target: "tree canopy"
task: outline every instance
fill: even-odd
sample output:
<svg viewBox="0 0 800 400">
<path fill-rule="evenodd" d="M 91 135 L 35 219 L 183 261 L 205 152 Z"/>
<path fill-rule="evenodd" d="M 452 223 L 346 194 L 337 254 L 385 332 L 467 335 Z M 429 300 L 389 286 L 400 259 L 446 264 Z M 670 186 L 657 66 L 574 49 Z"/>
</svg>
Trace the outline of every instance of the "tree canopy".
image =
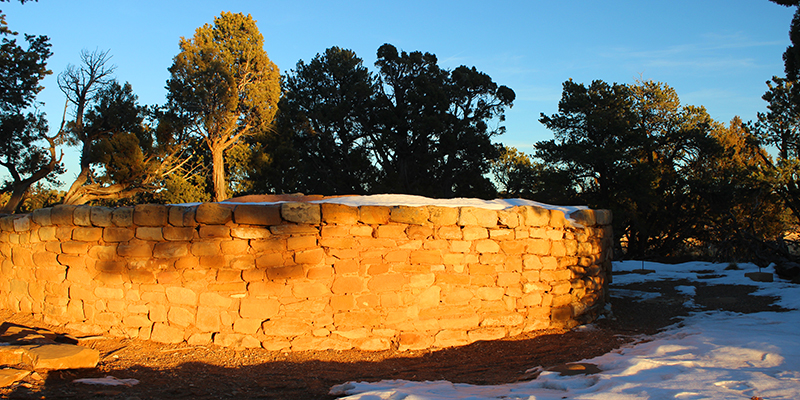
<svg viewBox="0 0 800 400">
<path fill-rule="evenodd" d="M 169 105 L 175 114 L 183 118 L 194 133 L 200 136 L 211 153 L 214 200 L 218 202 L 227 198 L 224 152 L 239 142 L 242 137 L 253 135 L 266 131 L 275 115 L 280 94 L 280 76 L 278 68 L 268 57 L 264 49 L 264 39 L 251 16 L 238 13 L 225 12 L 215 18 L 213 25 L 207 24 L 197 29 L 193 38 L 181 38 L 179 45 L 181 50 L 169 68 L 170 78 L 167 84 Z"/>
<path fill-rule="evenodd" d="M 45 36 L 25 35 L 26 47 L 17 43 L 17 34 L 8 28 L 4 14 L 0 14 L 0 35 L 2 39 L 0 46 L 0 164 L 10 173 L 11 181 L 6 183 L 6 190 L 11 192 L 9 199 L 0 209 L 1 213 L 10 213 L 15 211 L 31 185 L 43 179 L 55 180 L 55 175 L 63 170 L 60 163 L 61 157 L 56 153 L 57 138 L 48 136 L 47 122 L 43 113 L 37 110 L 36 95 L 42 90 L 41 81 L 52 72 L 46 68 L 46 62 L 51 55 L 49 39 Z"/>
<path fill-rule="evenodd" d="M 377 72 L 372 75 L 352 51 L 333 47 L 306 64 L 301 61 L 286 79 L 285 91 L 276 125 L 279 136 L 270 143 L 262 142 L 264 151 L 254 165 L 281 171 L 287 179 L 272 173 L 275 189 L 286 191 L 307 191 L 326 194 L 381 192 L 416 194 L 434 197 L 470 196 L 493 197 L 497 192 L 487 175 L 491 161 L 500 155 L 491 138 L 503 132 L 503 126 L 490 127 L 490 123 L 504 121 L 504 109 L 511 106 L 515 96 L 511 89 L 495 84 L 488 75 L 464 66 L 451 70 L 441 69 L 434 54 L 418 52 L 399 52 L 393 45 L 385 44 L 378 49 Z"/>
</svg>

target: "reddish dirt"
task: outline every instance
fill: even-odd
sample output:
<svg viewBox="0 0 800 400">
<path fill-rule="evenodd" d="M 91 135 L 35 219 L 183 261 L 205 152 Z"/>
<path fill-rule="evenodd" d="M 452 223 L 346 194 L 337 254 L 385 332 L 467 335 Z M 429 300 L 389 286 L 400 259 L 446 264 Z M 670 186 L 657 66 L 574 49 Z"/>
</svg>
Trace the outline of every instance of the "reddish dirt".
<svg viewBox="0 0 800 400">
<path fill-rule="evenodd" d="M 0 391 L 2 398 L 37 399 L 151 399 L 174 398 L 199 399 L 334 399 L 328 393 L 332 386 L 349 381 L 376 381 L 385 379 L 436 380 L 476 384 L 501 384 L 534 378 L 527 371 L 538 366 L 546 368 L 601 355 L 635 340 L 643 340 L 691 312 L 683 306 L 685 299 L 673 288 L 677 285 L 693 284 L 698 287 L 695 302 L 710 309 L 723 309 L 745 313 L 764 310 L 777 310 L 771 298 L 753 296 L 754 287 L 728 286 L 721 288 L 683 281 L 630 285 L 624 288 L 659 292 L 663 295 L 657 299 L 645 301 L 612 297 L 613 318 L 600 319 L 591 329 L 569 331 L 555 330 L 537 331 L 510 339 L 476 343 L 463 347 L 426 351 L 405 352 L 319 351 L 288 353 L 259 350 L 236 350 L 212 346 L 164 345 L 147 341 L 115 338 L 82 339 L 79 344 L 100 350 L 102 362 L 94 369 L 42 372 Z M 108 376 L 138 379 L 140 383 L 131 387 L 99 386 L 73 383 L 73 379 Z M 56 327 L 49 327 L 29 316 L 0 312 L 0 319 L 22 325 L 48 328 L 56 332 L 70 333 Z"/>
</svg>

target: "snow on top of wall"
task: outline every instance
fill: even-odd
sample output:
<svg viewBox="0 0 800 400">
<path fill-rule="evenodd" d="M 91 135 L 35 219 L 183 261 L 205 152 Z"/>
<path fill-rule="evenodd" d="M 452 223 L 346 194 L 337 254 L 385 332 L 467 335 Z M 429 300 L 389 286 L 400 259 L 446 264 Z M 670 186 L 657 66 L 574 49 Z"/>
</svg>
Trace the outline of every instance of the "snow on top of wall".
<svg viewBox="0 0 800 400">
<path fill-rule="evenodd" d="M 474 198 L 437 199 L 414 195 L 388 194 L 378 194 L 376 195 L 334 197 L 309 201 L 311 203 L 329 203 L 346 205 L 355 207 L 364 206 L 426 206 L 457 207 L 473 207 L 494 210 L 502 210 L 512 208 L 516 206 L 533 206 L 548 209 L 562 211 L 567 217 L 575 211 L 589 209 L 585 206 L 557 206 L 524 199 L 505 199 L 485 200 Z M 280 204 L 288 201 L 270 201 L 268 202 L 248 202 L 245 204 Z M 243 202 L 236 202 L 237 205 Z"/>
</svg>

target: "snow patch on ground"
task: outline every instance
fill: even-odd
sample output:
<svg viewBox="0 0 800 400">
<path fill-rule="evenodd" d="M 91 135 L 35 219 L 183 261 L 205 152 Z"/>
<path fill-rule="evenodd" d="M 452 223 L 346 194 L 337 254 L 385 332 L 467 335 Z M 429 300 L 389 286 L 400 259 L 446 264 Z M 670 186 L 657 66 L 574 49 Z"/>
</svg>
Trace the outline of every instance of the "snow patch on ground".
<svg viewBox="0 0 800 400">
<path fill-rule="evenodd" d="M 672 265 L 647 262 L 646 268 L 657 272 L 649 274 L 629 273 L 613 277 L 616 285 L 667 279 L 683 279 L 696 280 L 699 273 L 712 278 L 701 280 L 706 284 L 739 284 L 759 287 L 756 295 L 779 297 L 778 305 L 794 311 L 745 314 L 717 311 L 695 313 L 679 324 L 649 339 L 583 362 L 596 364 L 603 372 L 592 375 L 562 376 L 555 372 L 545 371 L 532 381 L 501 385 L 483 386 L 451 383 L 446 381 L 420 382 L 389 380 L 374 383 L 350 382 L 332 388 L 331 393 L 352 400 L 528 399 L 596 399 L 600 400 L 637 399 L 748 399 L 754 396 L 771 399 L 800 399 L 800 313 L 800 286 L 780 281 L 770 283 L 750 281 L 744 273 L 758 270 L 754 265 L 744 264 L 740 270 L 725 270 L 726 264 L 715 264 L 698 262 Z M 614 271 L 632 271 L 644 267 L 640 261 L 614 262 Z M 694 296 L 694 287 L 679 285 L 678 290 L 686 296 Z"/>
</svg>

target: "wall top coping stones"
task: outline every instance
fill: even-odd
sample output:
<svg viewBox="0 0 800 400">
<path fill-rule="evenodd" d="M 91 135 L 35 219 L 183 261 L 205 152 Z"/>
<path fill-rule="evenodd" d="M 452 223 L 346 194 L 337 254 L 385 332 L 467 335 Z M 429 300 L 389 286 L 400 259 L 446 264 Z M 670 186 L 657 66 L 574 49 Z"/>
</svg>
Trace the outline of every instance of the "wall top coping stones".
<svg viewBox="0 0 800 400">
<path fill-rule="evenodd" d="M 371 205 L 368 201 L 354 202 L 347 204 L 321 201 L 307 202 L 245 203 L 228 202 L 193 205 L 173 205 L 143 204 L 132 207 L 109 208 L 105 207 L 57 205 L 51 208 L 38 209 L 30 214 L 9 215 L 0 217 L 0 230 L 10 232 L 28 231 L 35 224 L 41 226 L 57 226 L 61 225 L 99 227 L 227 225 L 232 223 L 236 224 L 270 226 L 289 223 L 309 225 L 332 224 L 382 224 L 393 223 L 422 226 L 441 225 L 475 226 L 486 228 L 526 226 L 581 227 L 612 224 L 611 210 L 595 210 L 578 207 L 557 207 L 547 208 L 536 205 L 512 205 L 504 209 L 496 210 L 498 200 L 487 202 L 488 207 L 482 207 L 472 199 L 463 202 L 464 206 L 455 206 L 454 199 L 427 199 L 431 202 L 441 202 L 445 205 Z M 513 199 L 518 203 L 525 200 Z"/>
</svg>

